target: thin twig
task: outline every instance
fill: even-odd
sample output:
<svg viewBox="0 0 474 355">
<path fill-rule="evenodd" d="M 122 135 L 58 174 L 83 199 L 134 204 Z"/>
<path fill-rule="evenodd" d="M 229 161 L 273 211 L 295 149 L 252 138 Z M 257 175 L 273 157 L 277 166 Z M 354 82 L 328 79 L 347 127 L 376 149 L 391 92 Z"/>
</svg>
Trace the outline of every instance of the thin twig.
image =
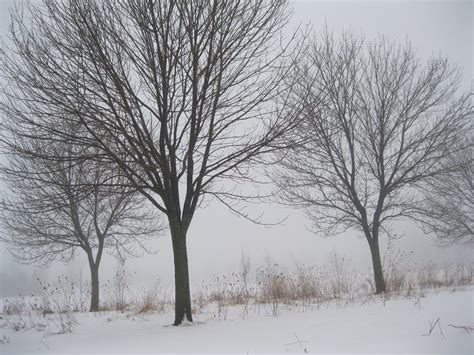
<svg viewBox="0 0 474 355">
<path fill-rule="evenodd" d="M 448 326 L 459 329 L 462 329 L 467 332 L 471 332 L 474 331 L 474 326 L 463 326 L 448 324 Z"/>
<path fill-rule="evenodd" d="M 431 335 L 432 332 L 436 326 L 437 324 L 438 326 L 441 334 L 444 338 L 444 334 L 441 327 L 440 322 L 440 317 L 438 317 L 436 321 L 432 324 L 430 321 L 430 328 L 428 333 L 427 334 L 423 334 L 423 336 L 427 336 Z"/>
</svg>

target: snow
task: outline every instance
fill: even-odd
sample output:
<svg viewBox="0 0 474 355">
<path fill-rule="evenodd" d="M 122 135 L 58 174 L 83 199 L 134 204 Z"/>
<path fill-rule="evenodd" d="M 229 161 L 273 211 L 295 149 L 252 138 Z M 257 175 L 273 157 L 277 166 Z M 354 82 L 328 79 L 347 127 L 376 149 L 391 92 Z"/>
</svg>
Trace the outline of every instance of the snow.
<svg viewBox="0 0 474 355">
<path fill-rule="evenodd" d="M 133 353 L 156 352 L 175 353 L 182 352 L 205 353 L 302 353 L 306 352 L 325 353 L 455 353 L 473 354 L 474 332 L 468 332 L 450 325 L 473 326 L 473 304 L 474 286 L 460 290 L 425 291 L 425 297 L 402 297 L 386 300 L 378 296 L 373 296 L 342 306 L 336 302 L 322 304 L 309 309 L 298 306 L 280 306 L 279 317 L 273 317 L 269 305 L 252 305 L 247 316 L 242 320 L 242 306 L 229 307 L 224 319 L 217 319 L 215 307 L 210 307 L 195 316 L 195 322 L 184 327 L 172 327 L 173 313 L 139 315 L 132 313 L 102 312 L 94 314 L 80 313 L 74 315 L 78 323 L 69 334 L 51 334 L 44 330 L 33 329 L 16 331 L 7 326 L 0 327 L 0 337 L 9 340 L 0 346 L 0 354 L 31 353 Z M 430 328 L 438 319 L 438 323 L 428 336 Z"/>
</svg>

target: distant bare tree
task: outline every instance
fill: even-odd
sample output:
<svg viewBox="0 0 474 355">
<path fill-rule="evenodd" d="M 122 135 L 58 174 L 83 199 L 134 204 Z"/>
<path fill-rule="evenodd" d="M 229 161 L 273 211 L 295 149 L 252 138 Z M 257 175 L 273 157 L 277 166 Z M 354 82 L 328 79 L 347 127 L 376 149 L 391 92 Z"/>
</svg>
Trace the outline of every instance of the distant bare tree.
<svg viewBox="0 0 474 355">
<path fill-rule="evenodd" d="M 376 293 L 386 291 L 379 246 L 379 237 L 382 232 L 390 233 L 390 221 L 402 218 L 414 218 L 423 197 L 418 188 L 431 178 L 446 171 L 446 167 L 441 163 L 450 157 L 453 144 L 459 131 L 467 128 L 472 110 L 467 96 L 455 98 L 459 77 L 444 58 L 432 58 L 425 65 L 421 65 L 410 45 L 396 46 L 383 38 L 371 43 L 346 32 L 339 40 L 327 33 L 311 43 L 305 60 L 301 61 L 296 70 L 300 83 L 293 88 L 290 100 L 303 122 L 288 139 L 294 142 L 294 148 L 278 156 L 279 164 L 275 179 L 281 189 L 283 202 L 305 209 L 314 224 L 316 231 L 322 231 L 329 235 L 353 228 L 362 231 L 369 244 L 374 272 Z"/>
<path fill-rule="evenodd" d="M 9 78 L 3 108 L 6 117 L 17 124 L 17 135 L 25 134 L 23 127 L 98 150 L 97 158 L 115 164 L 128 180 L 127 184 L 146 196 L 156 208 L 167 216 L 172 239 L 175 271 L 175 325 L 179 325 L 185 317 L 192 322 L 186 237 L 195 212 L 205 194 L 212 195 L 229 206 L 229 199 L 241 196 L 232 187 L 249 178 L 249 167 L 262 155 L 280 148 L 282 134 L 293 126 L 294 122 L 283 115 L 278 98 L 285 98 L 282 82 L 291 64 L 287 59 L 288 48 L 294 37 L 285 37 L 282 31 L 289 18 L 286 0 L 161 1 L 143 0 L 99 1 L 47 0 L 42 5 L 30 9 L 31 18 L 25 20 L 18 11 L 14 17 L 12 29 L 13 49 L 3 51 L 2 68 Z M 65 135 L 63 127 L 71 120 L 83 127 L 88 134 Z"/>
<path fill-rule="evenodd" d="M 424 190 L 424 195 L 425 199 L 420 209 L 423 218 L 421 220 L 426 231 L 435 233 L 438 239 L 441 244 L 460 243 L 474 243 L 474 164 L 472 154 L 472 127 L 470 132 L 466 132 L 469 134 L 467 143 L 461 138 L 461 145 L 456 143 L 455 147 L 460 147 L 459 151 L 451 156 L 449 161 L 445 162 L 446 167 L 450 168 L 447 173 L 437 176 L 429 181 Z"/>
<path fill-rule="evenodd" d="M 32 139 L 18 141 L 18 137 L 13 138 L 13 146 L 5 145 L 8 162 L 1 170 L 6 189 L 1 205 L 0 221 L 3 231 L 0 235 L 0 240 L 6 243 L 12 254 L 22 262 L 48 265 L 56 259 L 67 263 L 77 254 L 77 250 L 82 250 L 87 255 L 91 276 L 91 296 L 90 311 L 99 311 L 99 268 L 104 250 L 108 249 L 122 257 L 124 253 L 133 255 L 144 249 L 143 240 L 157 233 L 159 229 L 156 216 L 145 209 L 145 199 L 133 189 L 126 187 L 109 187 L 103 182 L 112 180 L 119 183 L 122 178 L 115 176 L 108 166 L 92 160 L 77 161 L 69 160 L 74 154 L 75 147 L 71 144 L 57 143 L 44 137 L 40 137 L 31 132 Z M 6 125 L 2 125 L 4 137 L 11 133 Z M 8 151 L 9 146 L 16 148 Z"/>
</svg>

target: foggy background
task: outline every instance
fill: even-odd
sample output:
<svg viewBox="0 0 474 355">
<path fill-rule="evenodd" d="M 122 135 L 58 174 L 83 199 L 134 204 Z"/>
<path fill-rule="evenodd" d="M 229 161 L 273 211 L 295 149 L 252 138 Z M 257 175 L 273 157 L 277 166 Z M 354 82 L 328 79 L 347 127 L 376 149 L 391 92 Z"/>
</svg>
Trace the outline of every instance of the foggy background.
<svg viewBox="0 0 474 355">
<path fill-rule="evenodd" d="M 311 223 L 302 212 L 274 204 L 251 205 L 248 210 L 254 217 L 264 213 L 264 222 L 274 222 L 286 218 L 285 223 L 271 227 L 263 227 L 233 215 L 226 207 L 216 201 L 211 201 L 197 212 L 188 233 L 188 246 L 191 287 L 193 292 L 198 289 L 202 280 L 210 281 L 213 275 L 227 274 L 238 270 L 242 251 L 251 257 L 252 268 L 265 264 L 267 255 L 279 264 L 291 267 L 295 259 L 301 264 L 321 266 L 330 263 L 335 254 L 346 259 L 346 267 L 372 272 L 370 254 L 367 242 L 358 231 L 349 231 L 336 237 L 324 238 L 307 230 Z M 463 73 L 462 90 L 470 90 L 473 77 L 473 62 L 474 11 L 473 2 L 469 0 L 421 1 L 412 0 L 386 1 L 334 1 L 300 0 L 291 2 L 290 7 L 294 10 L 293 23 L 311 23 L 315 32 L 321 32 L 325 25 L 336 33 L 346 28 L 364 34 L 369 40 L 379 35 L 385 35 L 389 40 L 403 43 L 408 40 L 417 50 L 419 59 L 426 60 L 432 55 L 442 54 L 448 58 L 451 65 L 458 65 Z M 18 264 L 9 254 L 4 244 L 0 244 L 0 297 L 17 295 L 21 292 L 35 292 L 38 285 L 36 279 L 53 280 L 60 274 L 77 279 L 82 270 L 83 281 L 88 283 L 89 275 L 86 257 L 79 252 L 75 261 L 67 265 L 55 263 L 48 268 Z M 394 225 L 393 232 L 404 237 L 392 242 L 395 247 L 410 253 L 406 262 L 431 261 L 438 263 L 457 261 L 474 262 L 473 248 L 468 246 L 437 247 L 434 236 L 424 234 L 421 229 L 411 222 L 401 222 Z M 126 261 L 126 269 L 134 273 L 134 284 L 142 286 L 152 286 L 158 278 L 165 287 L 173 285 L 173 261 L 170 235 L 166 232 L 149 245 L 158 253 Z M 0 0 L 0 37 L 8 43 L 9 10 L 14 6 L 14 0 Z M 100 270 L 101 283 L 111 278 L 117 267 L 117 262 L 111 257 L 105 255 Z M 388 240 L 381 236 L 382 258 Z"/>
</svg>

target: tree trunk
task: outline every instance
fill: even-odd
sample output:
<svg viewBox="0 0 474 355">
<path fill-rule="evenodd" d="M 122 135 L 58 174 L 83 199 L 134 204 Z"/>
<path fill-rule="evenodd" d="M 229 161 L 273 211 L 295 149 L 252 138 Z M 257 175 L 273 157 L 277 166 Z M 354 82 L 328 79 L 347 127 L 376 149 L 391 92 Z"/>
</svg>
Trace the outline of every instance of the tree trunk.
<svg viewBox="0 0 474 355">
<path fill-rule="evenodd" d="M 190 292 L 189 280 L 188 261 L 186 243 L 186 232 L 181 228 L 177 227 L 174 228 L 170 226 L 171 230 L 173 247 L 175 274 L 175 320 L 174 325 L 180 325 L 186 316 L 187 320 L 191 322 L 193 321 L 192 316 Z"/>
<path fill-rule="evenodd" d="M 91 268 L 91 295 L 90 312 L 95 312 L 99 310 L 99 272 L 98 274 L 99 269 L 98 265 L 91 265 L 90 270 Z"/>
<path fill-rule="evenodd" d="M 370 239 L 368 237 L 368 241 L 370 248 L 372 259 L 376 291 L 375 293 L 378 294 L 386 292 L 386 287 L 383 272 L 380 254 L 378 238 L 374 238 Z"/>
</svg>

